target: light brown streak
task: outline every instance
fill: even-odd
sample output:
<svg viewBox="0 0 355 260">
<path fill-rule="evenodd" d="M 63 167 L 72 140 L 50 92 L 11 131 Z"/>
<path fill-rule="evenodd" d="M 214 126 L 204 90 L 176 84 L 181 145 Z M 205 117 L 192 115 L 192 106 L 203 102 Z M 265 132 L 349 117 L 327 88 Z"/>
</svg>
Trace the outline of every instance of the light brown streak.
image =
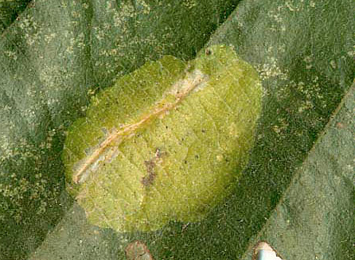
<svg viewBox="0 0 355 260">
<path fill-rule="evenodd" d="M 161 104 L 159 102 L 157 106 L 152 113 L 146 116 L 138 122 L 127 126 L 123 126 L 123 130 L 119 131 L 115 131 L 109 134 L 107 137 L 100 145 L 87 159 L 79 169 L 73 175 L 73 181 L 77 184 L 82 182 L 82 176 L 88 169 L 100 156 L 108 147 L 120 137 L 125 135 L 128 136 L 137 129 L 143 124 L 148 121 L 174 108 L 194 89 L 199 85 L 207 81 L 206 75 L 198 74 L 196 78 L 190 79 L 186 79 L 187 83 L 189 87 L 183 90 L 185 91 L 176 94 L 176 98 L 175 102 L 167 104 L 161 108 L 157 107 Z M 119 145 L 122 141 L 118 143 L 115 145 Z"/>
</svg>

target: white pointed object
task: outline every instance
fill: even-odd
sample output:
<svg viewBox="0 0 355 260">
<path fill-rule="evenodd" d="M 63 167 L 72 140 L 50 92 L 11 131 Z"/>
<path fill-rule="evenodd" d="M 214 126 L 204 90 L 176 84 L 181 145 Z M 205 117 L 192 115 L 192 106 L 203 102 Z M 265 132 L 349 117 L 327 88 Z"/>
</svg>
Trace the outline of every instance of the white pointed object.
<svg viewBox="0 0 355 260">
<path fill-rule="evenodd" d="M 254 249 L 253 258 L 253 260 L 284 260 L 278 256 L 277 255 L 276 251 L 266 242 L 264 241 L 262 241 L 258 243 Z"/>
</svg>

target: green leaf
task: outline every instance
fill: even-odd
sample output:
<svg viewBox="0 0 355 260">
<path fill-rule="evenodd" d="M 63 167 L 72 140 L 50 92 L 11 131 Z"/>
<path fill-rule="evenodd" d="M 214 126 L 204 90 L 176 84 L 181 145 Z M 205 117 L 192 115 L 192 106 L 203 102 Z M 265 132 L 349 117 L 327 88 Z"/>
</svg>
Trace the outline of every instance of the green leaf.
<svg viewBox="0 0 355 260">
<path fill-rule="evenodd" d="M 355 109 L 355 83 L 342 101 L 331 120 L 319 138 L 301 167 L 295 173 L 289 186 L 265 225 L 256 237 L 251 240 L 250 247 L 259 240 L 267 240 L 284 259 L 352 259 L 354 255 L 353 241 L 355 232 L 354 195 L 354 185 L 355 181 L 354 168 L 355 141 L 354 137 L 355 129 L 354 113 Z M 251 251 L 241 259 L 251 259 Z"/>
<path fill-rule="evenodd" d="M 111 85 L 121 74 L 125 74 L 143 65 L 146 61 L 155 60 L 166 54 L 171 54 L 183 59 L 192 58 L 208 39 L 212 32 L 233 9 L 236 1 L 205 1 L 201 3 L 193 1 L 168 1 L 162 4 L 157 1 L 127 1 L 105 0 L 86 1 L 56 0 L 39 0 L 32 6 L 26 9 L 13 24 L 4 31 L 0 40 L 0 166 L 0 259 L 24 258 L 40 244 L 48 232 L 54 228 L 72 202 L 64 190 L 64 170 L 60 156 L 63 148 L 65 130 L 76 118 L 83 116 L 89 99 L 93 92 Z"/>
<path fill-rule="evenodd" d="M 71 1 L 36 1 L 36 6 L 23 12 L 20 21 L 15 23 L 4 32 L 0 41 L 0 120 L 2 124 L 0 131 L 1 223 L 0 234 L 1 238 L 0 249 L 1 257 L 5 259 L 23 258 L 26 253 L 34 251 L 47 234 L 46 238 L 31 259 L 124 259 L 124 247 L 133 240 L 144 241 L 155 259 L 240 259 L 248 248 L 250 240 L 260 232 L 290 184 L 295 173 L 307 157 L 310 150 L 351 84 L 355 74 L 353 0 L 300 1 L 244 0 L 210 40 L 210 44 L 232 44 L 239 55 L 254 66 L 261 76 L 266 93 L 256 145 L 251 155 L 249 165 L 232 195 L 212 211 L 205 220 L 195 224 L 172 223 L 160 231 L 149 233 L 120 234 L 110 229 L 99 229 L 87 223 L 83 210 L 70 200 L 64 190 L 64 173 L 60 158 L 66 128 L 77 118 L 83 115 L 91 92 L 112 85 L 116 78 L 134 70 L 150 60 L 156 60 L 166 53 L 184 60 L 192 59 L 210 37 L 211 31 L 218 27 L 220 19 L 233 4 L 226 1 L 196 1 L 197 6 L 190 8 L 195 1 L 179 1 L 154 7 L 147 15 L 141 1 L 134 8 L 123 9 L 119 1 L 88 1 L 86 5 Z M 324 253 L 324 259 L 350 259 L 352 247 L 349 230 L 339 229 L 331 241 L 337 244 L 337 257 L 332 253 Z M 345 206 L 348 211 L 353 211 L 353 205 Z M 293 224 L 300 223 L 297 218 L 292 219 Z M 341 225 L 349 221 L 340 219 Z M 338 243 L 337 237 L 345 239 Z M 293 245 L 287 245 L 290 251 Z"/>
<path fill-rule="evenodd" d="M 155 62 L 149 62 L 134 72 L 119 79 L 114 86 L 103 91 L 93 98 L 84 118 L 79 119 L 73 123 L 68 132 L 63 152 L 63 159 L 66 169 L 68 192 L 76 196 L 76 200 L 85 210 L 87 218 L 94 225 L 112 228 L 118 232 L 137 231 L 151 231 L 160 229 L 170 221 L 197 222 L 203 219 L 213 207 L 228 195 L 248 161 L 249 151 L 253 145 L 256 125 L 261 109 L 262 88 L 256 72 L 252 67 L 238 57 L 231 47 L 216 44 L 187 64 L 171 56 L 166 56 Z M 133 91 L 138 87 L 142 92 Z"/>
<path fill-rule="evenodd" d="M 14 21 L 19 15 L 26 7 L 30 0 L 0 0 L 0 36 L 4 30 L 14 22 Z"/>
</svg>

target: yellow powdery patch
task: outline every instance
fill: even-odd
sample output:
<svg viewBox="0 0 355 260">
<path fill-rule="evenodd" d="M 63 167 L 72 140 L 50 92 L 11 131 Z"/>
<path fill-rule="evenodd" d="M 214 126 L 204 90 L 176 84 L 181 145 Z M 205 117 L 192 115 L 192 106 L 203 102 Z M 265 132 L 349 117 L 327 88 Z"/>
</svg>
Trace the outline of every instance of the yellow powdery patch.
<svg viewBox="0 0 355 260">
<path fill-rule="evenodd" d="M 260 113 L 262 90 L 258 75 L 252 67 L 236 55 L 232 48 L 225 46 L 212 46 L 187 64 L 171 56 L 166 56 L 155 62 L 150 62 L 128 75 L 121 77 L 113 87 L 104 90 L 93 98 L 85 117 L 74 122 L 68 132 L 63 154 L 63 158 L 66 168 L 67 189 L 84 209 L 90 222 L 101 227 L 110 227 L 122 232 L 139 230 L 144 231 L 152 231 L 160 228 L 170 221 L 194 222 L 203 219 L 210 210 L 228 194 L 240 175 L 248 160 L 248 152 L 253 144 L 255 126 Z"/>
</svg>

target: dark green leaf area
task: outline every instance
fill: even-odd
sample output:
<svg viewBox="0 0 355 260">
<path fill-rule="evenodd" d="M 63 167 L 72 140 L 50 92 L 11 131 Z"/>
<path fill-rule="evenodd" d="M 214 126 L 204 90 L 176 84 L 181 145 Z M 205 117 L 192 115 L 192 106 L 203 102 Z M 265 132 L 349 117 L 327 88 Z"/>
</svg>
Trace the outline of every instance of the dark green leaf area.
<svg viewBox="0 0 355 260">
<path fill-rule="evenodd" d="M 5 0 L 0 2 L 0 34 L 17 19 L 19 19 L 18 17 L 21 13 L 28 5 L 30 1 L 31 0 Z M 30 7 L 32 7 L 31 4 Z"/>
<path fill-rule="evenodd" d="M 172 249 L 177 259 L 193 255 L 195 259 L 204 259 L 205 255 L 213 259 L 240 259 L 248 246 L 249 239 L 254 236 L 262 229 L 272 210 L 277 204 L 290 183 L 295 172 L 301 165 L 352 82 L 355 68 L 352 31 L 354 27 L 348 7 L 354 5 L 349 1 L 303 2 L 293 1 L 290 6 L 282 1 L 245 1 L 240 4 L 230 20 L 223 25 L 211 39 L 210 44 L 223 43 L 233 45 L 241 56 L 256 67 L 262 79 L 266 94 L 258 134 L 258 140 L 251 155 L 250 164 L 239 184 L 235 187 L 235 193 L 210 215 L 209 219 L 197 225 L 189 225 L 186 229 L 181 225 L 172 226 L 171 234 L 152 236 L 152 241 L 161 241 L 156 249 L 159 255 L 171 254 Z M 343 14 L 329 18 L 334 9 Z M 182 240 L 173 239 L 181 232 Z"/>
<path fill-rule="evenodd" d="M 77 1 L 37 0 L 32 3 L 15 19 L 16 5 L 21 1 L 8 1 L 1 3 L 0 14 L 4 26 L 0 28 L 1 33 L 0 42 L 0 182 L 0 227 L 0 259 L 23 259 L 38 246 L 72 202 L 64 191 L 64 173 L 60 158 L 66 130 L 74 120 L 85 115 L 85 110 L 93 93 L 112 84 L 117 77 L 134 70 L 149 60 L 155 60 L 166 54 L 177 54 L 189 60 L 205 43 L 213 31 L 231 11 L 237 1 L 205 1 L 194 6 L 190 6 L 180 1 L 169 1 L 162 6 L 157 2 L 149 2 L 143 7 L 143 1 L 113 1 L 109 0 Z"/>
</svg>

